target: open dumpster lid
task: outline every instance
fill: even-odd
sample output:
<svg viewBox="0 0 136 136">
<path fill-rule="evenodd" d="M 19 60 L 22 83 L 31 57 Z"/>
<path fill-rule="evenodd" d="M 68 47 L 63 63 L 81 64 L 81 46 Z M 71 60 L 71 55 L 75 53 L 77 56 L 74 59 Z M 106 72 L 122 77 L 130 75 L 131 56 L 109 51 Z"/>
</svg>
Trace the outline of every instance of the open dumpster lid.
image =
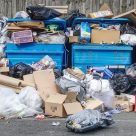
<svg viewBox="0 0 136 136">
<path fill-rule="evenodd" d="M 81 24 L 81 22 L 85 22 L 99 24 L 113 24 L 111 25 L 124 24 L 131 23 L 131 21 L 129 19 L 125 18 L 112 19 L 100 18 L 94 18 L 96 19 L 88 18 L 76 18 L 73 22 L 72 27 L 74 27 L 78 24 Z"/>
<path fill-rule="evenodd" d="M 56 24 L 60 26 L 60 29 L 65 31 L 66 29 L 66 21 L 63 19 L 56 18 L 48 20 L 33 20 L 29 18 L 24 19 L 22 18 L 9 18 L 7 22 L 10 23 L 17 22 L 30 21 L 43 21 L 45 25 L 52 24 Z"/>
</svg>

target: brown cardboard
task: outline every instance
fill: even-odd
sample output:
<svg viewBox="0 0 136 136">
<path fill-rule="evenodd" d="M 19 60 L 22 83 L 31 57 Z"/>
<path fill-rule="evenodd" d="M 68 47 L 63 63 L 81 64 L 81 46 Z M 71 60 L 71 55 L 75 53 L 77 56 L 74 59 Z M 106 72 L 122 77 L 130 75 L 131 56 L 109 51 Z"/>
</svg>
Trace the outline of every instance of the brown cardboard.
<svg viewBox="0 0 136 136">
<path fill-rule="evenodd" d="M 105 3 L 100 7 L 99 11 L 111 10 L 108 4 L 106 3 Z"/>
<path fill-rule="evenodd" d="M 78 102 L 75 102 L 71 103 L 65 103 L 63 104 L 66 112 L 68 114 L 66 115 L 71 115 L 76 113 L 82 111 L 83 109 L 80 103 Z"/>
<path fill-rule="evenodd" d="M 113 108 L 121 110 L 127 112 L 133 111 L 133 104 L 129 102 L 128 98 L 125 96 L 119 95 L 121 96 L 115 96 L 113 100 Z"/>
<path fill-rule="evenodd" d="M 78 68 L 74 69 L 67 68 L 66 71 L 77 78 L 80 78 L 78 79 L 84 80 L 85 78 L 85 74 L 79 69 Z"/>
<path fill-rule="evenodd" d="M 51 95 L 46 99 L 45 106 L 45 113 L 49 115 L 60 117 L 65 117 L 66 115 L 66 113 L 64 109 L 63 104 L 67 96 L 62 94 L 54 94 L 56 95 Z"/>
<path fill-rule="evenodd" d="M 79 43 L 79 36 L 69 36 L 69 43 Z"/>
<path fill-rule="evenodd" d="M 56 94 L 58 91 L 59 93 L 59 91 L 55 83 L 55 78 L 54 74 L 53 69 L 49 69 L 45 70 L 37 71 L 33 73 L 34 77 L 35 83 L 40 94 L 40 95 L 44 101 L 52 94 Z"/>
<path fill-rule="evenodd" d="M 27 74 L 29 75 L 24 75 L 23 78 L 25 82 L 36 84 L 35 83 L 33 74 Z"/>
<path fill-rule="evenodd" d="M 132 10 L 127 12 L 116 16 L 112 18 L 127 18 L 131 20 L 136 27 L 136 9 L 134 9 Z"/>
<path fill-rule="evenodd" d="M 75 92 L 69 92 L 65 95 L 67 95 L 65 102 L 66 103 L 70 103 L 77 102 L 76 97 L 77 97 L 77 93 Z"/>
<path fill-rule="evenodd" d="M 104 30 L 92 29 L 91 43 L 100 43 L 98 44 L 103 43 L 110 43 L 108 44 L 115 43 L 119 43 L 120 41 L 120 31 L 116 30 Z"/>
<path fill-rule="evenodd" d="M 95 99 L 90 99 L 88 100 L 87 100 L 85 104 L 82 106 L 86 109 L 99 110 L 103 111 L 104 110 L 104 106 L 102 101 Z"/>
<path fill-rule="evenodd" d="M 86 16 L 89 18 L 112 18 L 113 16 L 113 14 L 111 10 L 104 10 L 106 11 L 101 11 L 90 13 Z"/>
</svg>

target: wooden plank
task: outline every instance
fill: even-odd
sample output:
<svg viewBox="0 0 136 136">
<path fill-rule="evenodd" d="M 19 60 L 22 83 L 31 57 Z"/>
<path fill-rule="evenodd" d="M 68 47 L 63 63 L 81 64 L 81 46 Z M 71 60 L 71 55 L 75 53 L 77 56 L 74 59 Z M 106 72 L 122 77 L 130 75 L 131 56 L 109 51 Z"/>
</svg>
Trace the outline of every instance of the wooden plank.
<svg viewBox="0 0 136 136">
<path fill-rule="evenodd" d="M 127 4 L 127 0 L 120 0 L 120 13 L 122 13 L 126 12 Z"/>
</svg>

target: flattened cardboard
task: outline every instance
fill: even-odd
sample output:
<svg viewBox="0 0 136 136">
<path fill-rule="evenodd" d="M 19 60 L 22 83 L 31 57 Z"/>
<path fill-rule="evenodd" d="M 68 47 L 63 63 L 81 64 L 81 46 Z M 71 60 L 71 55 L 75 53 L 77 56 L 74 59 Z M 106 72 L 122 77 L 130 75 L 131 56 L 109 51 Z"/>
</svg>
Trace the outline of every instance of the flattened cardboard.
<svg viewBox="0 0 136 136">
<path fill-rule="evenodd" d="M 132 10 L 127 12 L 116 16 L 112 18 L 127 18 L 131 20 L 136 27 L 136 9 L 134 9 Z"/>
<path fill-rule="evenodd" d="M 108 4 L 106 3 L 105 3 L 100 7 L 99 11 L 101 11 L 110 10 L 111 12 L 111 10 Z"/>
<path fill-rule="evenodd" d="M 55 94 L 59 92 L 58 88 L 57 87 L 55 82 L 55 78 L 54 74 L 53 69 L 49 69 L 45 70 L 37 71 L 33 73 L 35 82 L 36 85 L 40 95 L 45 102 L 46 100 L 51 94 Z"/>
<path fill-rule="evenodd" d="M 35 82 L 33 74 L 27 74 L 29 75 L 24 75 L 23 77 L 24 81 L 30 83 L 35 84 Z"/>
<path fill-rule="evenodd" d="M 69 36 L 69 43 L 78 43 L 79 41 L 79 36 Z"/>
<path fill-rule="evenodd" d="M 65 117 L 66 115 L 66 113 L 64 109 L 63 104 L 67 96 L 62 94 L 58 94 L 54 95 L 50 95 L 47 99 L 45 103 L 45 113 L 49 115 L 60 117 Z"/>
<path fill-rule="evenodd" d="M 115 43 L 119 43 L 120 41 L 120 31 L 116 30 L 104 30 L 92 29 L 91 43 L 95 44 L 99 43 L 97 44 L 104 43 L 109 43 L 107 44 Z"/>
<path fill-rule="evenodd" d="M 133 111 L 133 104 L 129 102 L 128 98 L 125 96 L 119 95 L 121 96 L 115 96 L 113 100 L 113 108 L 117 109 L 122 111 L 129 112 Z"/>
<path fill-rule="evenodd" d="M 112 18 L 113 16 L 113 14 L 111 10 L 103 10 L 105 11 L 101 11 L 90 13 L 86 16 L 89 18 Z"/>
<path fill-rule="evenodd" d="M 83 109 L 80 103 L 78 102 L 75 102 L 71 103 L 65 103 L 63 104 L 66 112 L 68 114 L 66 115 L 71 115 L 76 113 L 82 111 Z"/>
<path fill-rule="evenodd" d="M 84 105 L 84 108 L 87 109 L 98 110 L 102 110 L 103 111 L 104 110 L 104 106 L 102 101 L 94 99 L 89 99 L 89 101 L 88 99 Z"/>
<path fill-rule="evenodd" d="M 65 95 L 67 95 L 65 102 L 66 103 L 70 103 L 77 102 L 76 97 L 77 97 L 77 93 L 75 92 L 69 92 Z"/>
</svg>

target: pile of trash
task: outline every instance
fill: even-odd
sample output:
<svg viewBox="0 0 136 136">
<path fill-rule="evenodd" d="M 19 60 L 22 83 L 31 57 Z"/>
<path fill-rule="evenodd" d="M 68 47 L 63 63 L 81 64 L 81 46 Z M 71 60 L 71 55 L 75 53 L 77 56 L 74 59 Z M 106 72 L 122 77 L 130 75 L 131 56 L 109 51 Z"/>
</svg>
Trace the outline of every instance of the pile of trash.
<svg viewBox="0 0 136 136">
<path fill-rule="evenodd" d="M 67 17 L 64 18 L 67 25 L 67 30 L 58 24 L 49 23 L 53 18 L 57 22 L 62 19 L 55 17 L 60 17 L 62 14 L 52 9 L 38 6 L 28 6 L 25 11 L 18 12 L 13 19 L 14 20 L 4 17 L 0 19 L 0 97 L 1 95 L 0 104 L 0 118 L 19 118 L 35 116 L 38 118 L 44 118 L 44 116 L 51 117 L 49 116 L 58 117 L 65 117 L 69 116 L 66 121 L 66 127 L 75 132 L 85 132 L 97 128 L 104 128 L 114 123 L 111 113 L 130 112 L 135 110 L 136 80 L 136 64 L 123 67 L 118 66 L 118 64 L 110 66 L 111 64 L 104 66 L 87 66 L 85 71 L 79 67 L 63 66 L 63 62 L 68 53 L 73 51 L 66 51 L 67 49 L 62 52 L 62 50 L 58 53 L 59 44 L 65 49 L 66 40 L 68 37 L 69 43 L 77 43 L 85 46 L 89 44 L 100 45 L 106 44 L 110 46 L 118 44 L 123 44 L 134 47 L 136 44 L 136 29 L 134 25 L 131 25 L 127 19 L 125 24 L 120 24 L 114 23 L 105 25 L 104 23 L 98 24 L 85 21 L 81 22 L 81 24 L 76 24 L 72 27 L 75 20 L 79 17 L 86 20 L 85 15 L 82 14 L 75 10 L 69 13 Z M 97 18 L 106 18 L 104 17 L 113 18 L 113 13 L 109 10 L 104 11 L 100 11 L 97 13 L 90 13 L 87 17 L 92 19 Z M 12 48 L 12 53 L 8 56 L 6 53 L 5 48 Z M 23 60 L 22 56 L 28 57 L 24 62 L 20 62 L 20 58 Z M 53 45 L 57 45 L 58 47 L 53 52 Z M 12 64 L 14 60 L 18 60 L 18 63 Z M 39 44 L 41 49 L 37 51 Z M 38 56 L 35 60 L 34 54 Z M 63 59 L 58 60 L 61 55 Z M 49 51 L 43 49 L 47 49 L 49 46 Z M 97 54 L 95 58 L 99 59 Z M 32 58 L 33 62 L 29 63 Z M 6 45 L 10 43 L 10 47 Z M 15 52 L 19 49 L 19 53 Z M 80 58 L 82 62 L 84 59 Z"/>
</svg>

